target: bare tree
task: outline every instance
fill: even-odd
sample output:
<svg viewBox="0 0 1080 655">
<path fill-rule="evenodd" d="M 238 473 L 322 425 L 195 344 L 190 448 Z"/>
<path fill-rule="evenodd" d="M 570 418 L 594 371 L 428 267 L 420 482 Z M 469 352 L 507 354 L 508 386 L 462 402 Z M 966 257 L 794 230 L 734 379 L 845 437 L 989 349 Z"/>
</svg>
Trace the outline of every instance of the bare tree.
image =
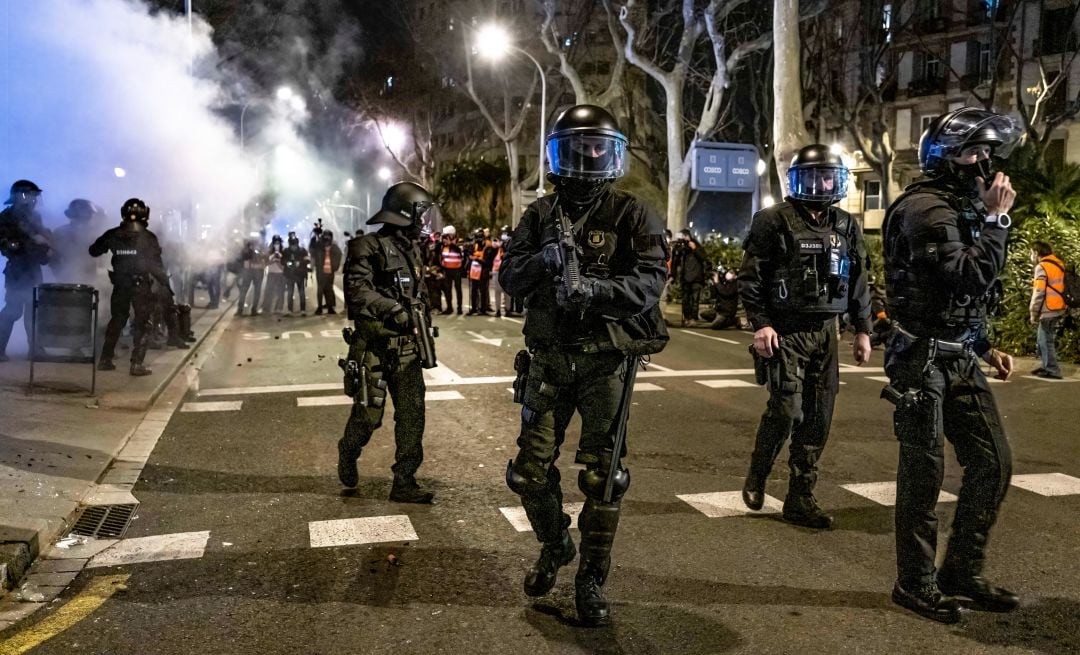
<svg viewBox="0 0 1080 655">
<path fill-rule="evenodd" d="M 771 40 L 770 32 L 745 40 L 746 25 L 736 24 L 736 10 L 748 4 L 749 0 L 711 0 L 703 11 L 698 11 L 693 0 L 672 0 L 661 2 L 652 9 L 640 7 L 637 0 L 629 0 L 619 8 L 619 21 L 626 36 L 623 46 L 627 61 L 643 71 L 659 85 L 664 94 L 667 162 L 667 224 L 676 231 L 686 226 L 690 192 L 691 152 L 687 142 L 707 139 L 715 133 L 724 103 L 724 95 L 732 74 L 749 54 L 768 46 Z M 711 55 L 709 81 L 701 109 L 688 140 L 684 119 L 687 84 L 699 47 L 707 47 Z M 651 57 L 642 53 L 650 39 L 655 45 L 657 38 L 662 42 Z M 676 27 L 666 29 L 660 15 L 676 17 Z M 670 36 L 674 42 L 671 48 L 663 48 L 663 40 Z M 651 26 L 652 34 L 645 35 Z"/>
<path fill-rule="evenodd" d="M 773 152 L 778 174 L 782 186 L 786 177 L 788 163 L 797 150 L 810 140 L 805 125 L 803 108 L 801 64 L 802 56 L 799 11 L 799 0 L 775 0 L 773 11 L 773 95 L 774 99 L 772 133 L 774 146 Z"/>
</svg>

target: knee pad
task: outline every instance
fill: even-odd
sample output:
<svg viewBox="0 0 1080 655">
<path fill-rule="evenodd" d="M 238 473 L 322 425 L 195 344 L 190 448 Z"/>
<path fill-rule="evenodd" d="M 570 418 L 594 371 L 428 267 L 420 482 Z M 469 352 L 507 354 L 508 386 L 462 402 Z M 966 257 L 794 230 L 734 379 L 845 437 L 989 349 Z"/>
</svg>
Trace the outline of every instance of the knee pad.
<svg viewBox="0 0 1080 655">
<path fill-rule="evenodd" d="M 525 404 L 523 403 L 521 413 L 522 425 L 526 427 L 533 427 L 538 423 L 541 413 Z"/>
<path fill-rule="evenodd" d="M 603 502 L 608 476 L 608 471 L 606 467 L 591 466 L 578 473 L 578 487 L 587 497 L 599 502 Z M 611 501 L 613 503 L 618 502 L 628 489 L 630 484 L 630 476 L 628 468 L 619 468 L 615 475 Z"/>
<path fill-rule="evenodd" d="M 518 495 L 524 497 L 536 496 L 544 492 L 548 485 L 546 472 L 534 466 L 526 465 L 515 466 L 514 460 L 509 460 L 506 471 L 506 482 L 509 489 Z"/>
</svg>

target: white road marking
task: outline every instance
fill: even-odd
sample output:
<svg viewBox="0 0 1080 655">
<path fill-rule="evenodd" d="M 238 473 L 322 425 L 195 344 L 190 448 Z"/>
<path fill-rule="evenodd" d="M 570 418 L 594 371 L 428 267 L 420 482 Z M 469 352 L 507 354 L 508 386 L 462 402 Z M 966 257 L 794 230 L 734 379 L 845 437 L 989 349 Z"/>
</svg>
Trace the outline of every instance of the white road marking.
<svg viewBox="0 0 1080 655">
<path fill-rule="evenodd" d="M 498 509 L 511 524 L 517 532 L 530 532 L 532 529 L 523 507 L 518 506 L 516 507 L 502 507 Z M 571 516 L 571 528 L 576 528 L 579 516 L 583 508 L 584 503 L 580 502 L 573 503 L 565 503 L 562 510 Z"/>
<path fill-rule="evenodd" d="M 337 395 L 333 396 L 297 397 L 297 407 L 311 407 L 334 406 L 349 405 L 353 404 L 353 399 L 345 395 Z"/>
<path fill-rule="evenodd" d="M 885 383 L 887 384 L 891 382 L 890 378 L 886 376 L 868 376 L 864 379 L 868 380 Z"/>
<path fill-rule="evenodd" d="M 519 324 L 523 324 L 523 320 L 511 317 L 507 317 L 503 316 L 502 320 L 508 321 Z"/>
<path fill-rule="evenodd" d="M 88 564 L 88 568 L 125 565 L 148 562 L 201 558 L 205 551 L 210 531 L 178 533 L 120 540 L 114 545 L 92 558 Z"/>
<path fill-rule="evenodd" d="M 394 515 L 323 521 L 313 521 L 309 523 L 310 546 L 314 548 L 402 541 L 417 541 L 418 537 L 407 515 Z"/>
<path fill-rule="evenodd" d="M 654 384 L 650 383 L 645 383 L 635 382 L 634 389 L 635 392 L 660 391 L 664 391 L 664 388 Z"/>
<path fill-rule="evenodd" d="M 443 363 L 437 363 L 436 367 L 431 369 L 424 369 L 423 373 L 426 385 L 444 385 L 457 384 L 461 383 L 461 377 Z"/>
<path fill-rule="evenodd" d="M 208 412 L 237 411 L 241 410 L 243 401 L 218 401 L 214 402 L 192 402 L 184 403 L 180 410 L 182 413 L 191 412 Z"/>
<path fill-rule="evenodd" d="M 1023 378 L 1035 380 L 1043 382 L 1059 383 L 1066 382 L 1075 382 L 1079 380 L 1075 378 L 1051 379 L 1032 375 L 1024 375 Z"/>
<path fill-rule="evenodd" d="M 342 289 L 337 285 L 333 285 L 333 289 L 336 296 L 344 305 L 345 303 L 345 297 Z"/>
<path fill-rule="evenodd" d="M 472 342 L 499 347 L 502 345 L 502 338 L 490 338 L 474 331 L 466 331 L 466 333 L 473 337 Z"/>
<path fill-rule="evenodd" d="M 720 518 L 760 514 L 773 514 L 782 512 L 783 503 L 776 498 L 765 494 L 763 509 L 756 511 L 748 509 L 743 502 L 739 490 L 731 492 L 713 492 L 696 494 L 678 495 L 676 497 L 710 518 Z"/>
<path fill-rule="evenodd" d="M 455 390 L 444 390 L 440 391 L 429 391 L 425 393 L 425 401 L 461 400 L 466 399 L 461 393 Z"/>
<path fill-rule="evenodd" d="M 1048 473 L 1046 474 L 1036 474 L 1014 475 L 1011 480 L 1012 485 L 1043 496 L 1052 496 L 1075 495 L 1080 494 L 1080 479 L 1060 473 Z"/>
<path fill-rule="evenodd" d="M 264 386 L 225 388 L 213 388 L 200 390 L 197 394 L 201 397 L 227 396 L 232 395 L 255 395 L 273 393 L 285 393 L 340 390 L 343 385 L 339 382 L 333 383 L 322 383 Z"/>
<path fill-rule="evenodd" d="M 708 339 L 714 340 L 733 345 L 740 345 L 740 342 L 725 338 L 702 334 L 690 330 L 680 329 L 679 332 Z"/>
<path fill-rule="evenodd" d="M 657 371 L 666 372 L 671 372 L 673 369 L 660 365 L 654 362 L 649 362 L 646 369 L 653 369 Z"/>
<path fill-rule="evenodd" d="M 755 384 L 741 380 L 696 380 L 697 383 L 710 388 L 750 388 L 759 386 Z"/>
<path fill-rule="evenodd" d="M 896 481 L 841 485 L 841 487 L 855 494 L 868 499 L 880 505 L 889 507 L 896 506 Z M 956 502 L 957 496 L 941 489 L 937 502 Z"/>
</svg>

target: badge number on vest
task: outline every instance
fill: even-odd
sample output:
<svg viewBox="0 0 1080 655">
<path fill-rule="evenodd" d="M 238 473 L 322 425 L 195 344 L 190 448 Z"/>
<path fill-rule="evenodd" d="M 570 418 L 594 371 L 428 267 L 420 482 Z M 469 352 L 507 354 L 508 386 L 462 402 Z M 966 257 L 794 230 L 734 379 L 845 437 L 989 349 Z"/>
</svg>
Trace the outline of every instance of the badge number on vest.
<svg viewBox="0 0 1080 655">
<path fill-rule="evenodd" d="M 587 241 L 590 246 L 594 248 L 598 248 L 603 246 L 605 242 L 605 233 L 600 230 L 593 230 L 588 233 Z"/>
<path fill-rule="evenodd" d="M 824 242 L 820 240 L 809 240 L 801 239 L 799 242 L 800 253 L 809 254 L 819 254 L 824 252 Z"/>
</svg>

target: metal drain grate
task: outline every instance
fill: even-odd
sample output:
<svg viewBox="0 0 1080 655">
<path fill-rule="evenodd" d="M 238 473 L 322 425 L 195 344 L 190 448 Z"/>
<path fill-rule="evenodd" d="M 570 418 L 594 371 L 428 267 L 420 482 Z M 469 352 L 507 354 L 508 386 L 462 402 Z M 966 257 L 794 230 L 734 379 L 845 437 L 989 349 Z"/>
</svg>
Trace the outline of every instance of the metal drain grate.
<svg viewBox="0 0 1080 655">
<path fill-rule="evenodd" d="M 74 534 L 98 538 L 121 538 L 126 531 L 138 506 L 137 504 L 102 505 L 88 506 L 82 513 L 71 530 Z"/>
</svg>

